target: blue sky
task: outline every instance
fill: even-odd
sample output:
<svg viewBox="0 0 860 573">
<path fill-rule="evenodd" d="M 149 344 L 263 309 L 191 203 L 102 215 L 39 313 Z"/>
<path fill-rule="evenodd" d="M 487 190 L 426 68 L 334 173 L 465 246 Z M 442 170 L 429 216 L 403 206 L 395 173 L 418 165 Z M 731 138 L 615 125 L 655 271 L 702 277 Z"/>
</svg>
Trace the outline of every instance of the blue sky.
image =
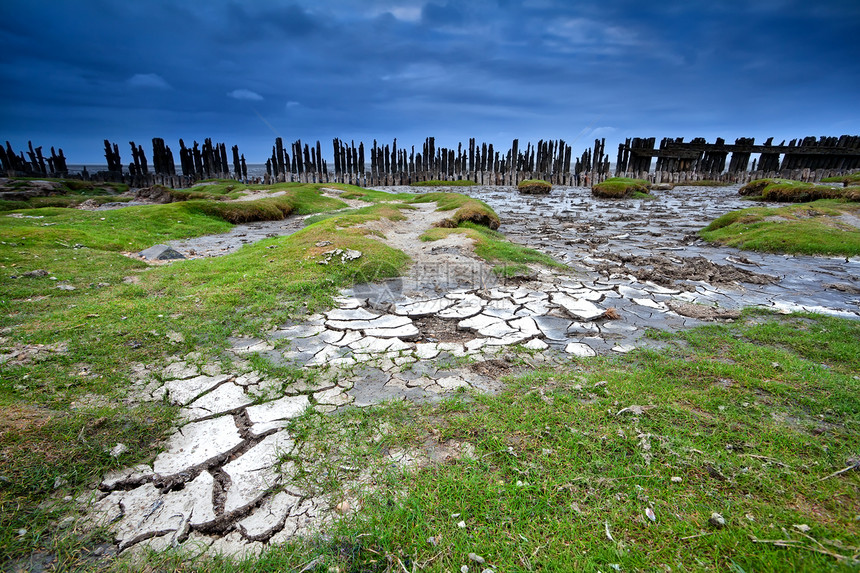
<svg viewBox="0 0 860 573">
<path fill-rule="evenodd" d="M 70 163 L 103 163 L 102 139 L 118 142 L 126 164 L 130 139 L 149 150 L 152 137 L 163 137 L 178 158 L 178 139 L 236 143 L 250 163 L 266 161 L 275 137 L 321 142 L 328 151 L 333 137 L 420 146 L 425 136 L 435 136 L 440 145 L 452 146 L 473 136 L 507 150 L 511 140 L 566 139 L 577 155 L 597 137 L 606 137 L 609 155 L 625 137 L 745 137 L 787 139 L 806 135 L 860 134 L 860 3 L 856 0 L 655 1 L 473 0 L 284 0 L 1 0 L 0 11 L 0 139 L 21 150 L 31 138 L 36 145 L 63 147 Z"/>
</svg>

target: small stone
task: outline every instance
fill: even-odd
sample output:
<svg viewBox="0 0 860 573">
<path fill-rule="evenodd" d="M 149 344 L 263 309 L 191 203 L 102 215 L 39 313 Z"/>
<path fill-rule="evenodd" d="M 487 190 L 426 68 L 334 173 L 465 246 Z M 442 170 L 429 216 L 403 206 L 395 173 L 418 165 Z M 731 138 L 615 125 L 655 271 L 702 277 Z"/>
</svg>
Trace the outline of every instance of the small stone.
<svg viewBox="0 0 860 573">
<path fill-rule="evenodd" d="M 669 480 L 673 483 L 681 483 L 683 480 L 684 479 L 678 476 L 672 476 Z"/>
<path fill-rule="evenodd" d="M 168 260 L 185 259 L 185 256 L 174 249 L 166 245 L 156 245 L 138 253 L 139 256 L 147 260 Z"/>
<path fill-rule="evenodd" d="M 797 530 L 803 533 L 808 533 L 811 529 L 810 525 L 805 524 L 794 524 L 793 527 Z"/>
<path fill-rule="evenodd" d="M 709 523 L 713 526 L 717 528 L 721 528 L 725 527 L 726 523 L 725 518 L 720 514 L 715 512 L 711 514 L 709 519 Z"/>
<path fill-rule="evenodd" d="M 129 451 L 129 447 L 122 443 L 117 443 L 109 452 L 112 457 L 117 458 L 123 454 Z"/>
<path fill-rule="evenodd" d="M 462 565 L 460 568 L 460 572 L 463 573 L 468 573 L 469 571 L 469 567 L 466 565 Z"/>
<path fill-rule="evenodd" d="M 620 344 L 613 347 L 612 351 L 622 354 L 625 354 L 631 352 L 637 348 L 633 345 L 627 344 Z"/>
<path fill-rule="evenodd" d="M 466 524 L 465 521 L 459 521 L 457 525 L 459 528 L 464 529 L 466 528 Z"/>
<path fill-rule="evenodd" d="M 41 269 L 36 269 L 38 270 L 29 271 L 21 274 L 22 277 L 47 277 L 49 274 L 47 270 Z"/>
<path fill-rule="evenodd" d="M 591 347 L 584 343 L 574 342 L 570 342 L 565 348 L 565 352 L 572 354 L 579 357 L 591 357 L 596 356 L 596 353 Z"/>
<path fill-rule="evenodd" d="M 472 561 L 476 562 L 480 564 L 483 564 L 487 561 L 481 556 L 471 552 L 468 554 L 468 558 Z"/>
<path fill-rule="evenodd" d="M 548 348 L 548 344 L 542 340 L 535 338 L 524 344 L 523 347 L 532 350 L 540 351 L 544 350 Z"/>
<path fill-rule="evenodd" d="M 184 343 L 185 341 L 184 335 L 178 332 L 172 331 L 167 333 L 167 338 L 170 342 L 178 344 L 180 343 Z"/>
</svg>

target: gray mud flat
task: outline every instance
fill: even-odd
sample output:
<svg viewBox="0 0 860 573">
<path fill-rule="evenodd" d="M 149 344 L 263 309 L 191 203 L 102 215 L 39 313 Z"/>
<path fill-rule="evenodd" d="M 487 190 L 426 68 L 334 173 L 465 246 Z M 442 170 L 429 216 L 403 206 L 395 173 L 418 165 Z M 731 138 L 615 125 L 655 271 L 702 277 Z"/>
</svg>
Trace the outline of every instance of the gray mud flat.
<svg viewBox="0 0 860 573">
<path fill-rule="evenodd" d="M 299 216 L 292 216 L 283 220 L 259 222 L 237 225 L 227 233 L 197 237 L 188 239 L 171 241 L 166 244 L 183 254 L 187 258 L 198 258 L 222 256 L 232 253 L 245 245 L 255 243 L 268 238 L 291 235 L 304 227 L 304 218 Z"/>
<path fill-rule="evenodd" d="M 551 255 L 594 280 L 630 278 L 635 280 L 653 282 L 665 287 L 700 293 L 697 303 L 733 309 L 754 305 L 784 311 L 813 311 L 855 318 L 860 317 L 860 258 L 799 256 L 758 253 L 710 244 L 698 238 L 697 232 L 723 214 L 755 205 L 738 196 L 738 186 L 718 187 L 676 187 L 672 190 L 655 192 L 655 200 L 610 200 L 593 198 L 588 188 L 555 187 L 549 196 L 523 196 L 513 187 L 479 187 L 464 190 L 469 195 L 485 201 L 499 214 L 503 224 L 499 230 L 512 240 Z"/>
</svg>

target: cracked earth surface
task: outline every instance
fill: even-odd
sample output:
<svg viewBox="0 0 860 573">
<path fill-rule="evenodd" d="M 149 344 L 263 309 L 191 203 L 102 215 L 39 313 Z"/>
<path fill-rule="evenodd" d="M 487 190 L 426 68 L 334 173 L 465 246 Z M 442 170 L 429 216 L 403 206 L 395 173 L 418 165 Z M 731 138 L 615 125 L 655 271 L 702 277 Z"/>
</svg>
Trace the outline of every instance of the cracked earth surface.
<svg viewBox="0 0 860 573">
<path fill-rule="evenodd" d="M 320 531 L 351 504 L 303 489 L 289 460 L 306 459 L 311 465 L 315 454 L 286 430 L 289 421 L 310 407 L 324 414 L 394 399 L 435 400 L 463 388 L 492 393 L 500 389 L 499 374 L 507 372 L 504 357 L 521 345 L 530 352 L 522 355 L 530 366 L 562 364 L 572 358 L 624 352 L 654 342 L 642 337 L 647 329 L 675 330 L 714 320 L 731 320 L 742 306 L 761 306 L 781 311 L 810 310 L 860 319 L 860 260 L 756 254 L 707 245 L 692 235 L 716 216 L 746 205 L 736 198 L 737 188 L 677 188 L 654 201 L 612 202 L 593 200 L 586 189 L 558 189 L 548 197 L 522 197 L 512 189 L 478 188 L 469 193 L 488 202 L 502 216 L 504 232 L 512 239 L 555 256 L 571 265 L 572 271 L 537 269 L 532 278 L 505 285 L 472 252 L 469 238 L 455 234 L 445 241 L 421 242 L 417 237 L 443 215 L 427 203 L 405 212 L 407 222 L 372 222 L 386 235 L 385 242 L 408 253 L 415 263 L 404 278 L 359 286 L 343 293 L 334 309 L 250 338 L 231 338 L 232 372 L 223 372 L 194 353 L 155 370 L 139 364 L 132 394 L 135 400 L 166 400 L 180 407 L 180 425 L 151 465 L 136 466 L 106 475 L 91 502 L 88 520 L 111 528 L 118 551 L 180 547 L 191 553 L 255 554 L 272 544 Z M 438 444 L 388 452 L 386 462 L 408 469 L 439 460 Z M 296 367 L 316 374 L 286 381 L 254 371 L 249 357 L 256 354 L 276 365 Z M 470 455 L 469 444 L 453 444 L 446 456 Z M 372 487 L 373 475 L 364 472 L 354 480 L 357 487 Z"/>
</svg>

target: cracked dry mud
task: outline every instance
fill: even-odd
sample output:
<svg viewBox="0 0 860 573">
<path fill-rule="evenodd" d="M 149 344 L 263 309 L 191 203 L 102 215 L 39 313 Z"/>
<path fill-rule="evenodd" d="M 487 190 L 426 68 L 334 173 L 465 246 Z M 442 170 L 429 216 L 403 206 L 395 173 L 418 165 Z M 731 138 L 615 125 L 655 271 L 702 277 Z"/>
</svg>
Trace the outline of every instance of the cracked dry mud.
<svg viewBox="0 0 860 573">
<path fill-rule="evenodd" d="M 500 389 L 499 377 L 511 370 L 504 356 L 517 344 L 531 351 L 526 359 L 532 366 L 561 364 L 572 358 L 626 352 L 649 342 L 641 336 L 649 328 L 668 330 L 692 327 L 709 320 L 731 320 L 743 306 L 761 306 L 781 311 L 810 310 L 860 319 L 860 261 L 743 253 L 704 244 L 690 235 L 718 215 L 740 207 L 735 188 L 677 188 L 653 201 L 614 202 L 593 200 L 585 189 L 557 189 L 548 197 L 521 197 L 511 189 L 477 188 L 470 193 L 490 203 L 503 219 L 503 231 L 516 241 L 549 253 L 571 265 L 572 271 L 538 270 L 532 279 L 514 284 L 497 283 L 488 266 L 473 255 L 469 239 L 454 233 L 446 241 L 420 242 L 418 236 L 444 215 L 428 203 L 404 212 L 408 221 L 377 224 L 387 243 L 408 253 L 415 263 L 404 278 L 354 287 L 337 300 L 336 308 L 252 338 L 231 338 L 234 372 L 203 364 L 197 353 L 156 369 L 139 365 L 132 395 L 138 400 L 166 400 L 180 406 L 181 423 L 153 463 L 114 472 L 103 479 L 87 516 L 91 523 L 109 525 L 119 551 L 179 547 L 190 553 L 257 554 L 270 544 L 321 531 L 328 522 L 355 505 L 302 489 L 290 460 L 303 459 L 313 466 L 315 451 L 291 437 L 286 424 L 309 407 L 326 414 L 350 407 L 364 407 L 390 399 L 434 400 L 463 388 L 492 393 Z M 423 466 L 448 456 L 471 455 L 469 444 L 434 444 L 432 440 L 409 451 L 388 451 L 386 462 L 406 468 Z M 278 365 L 295 365 L 319 374 L 289 382 L 254 372 L 247 357 L 255 352 Z M 355 478 L 354 488 L 372 487 L 373 475 L 365 471 Z"/>
</svg>

